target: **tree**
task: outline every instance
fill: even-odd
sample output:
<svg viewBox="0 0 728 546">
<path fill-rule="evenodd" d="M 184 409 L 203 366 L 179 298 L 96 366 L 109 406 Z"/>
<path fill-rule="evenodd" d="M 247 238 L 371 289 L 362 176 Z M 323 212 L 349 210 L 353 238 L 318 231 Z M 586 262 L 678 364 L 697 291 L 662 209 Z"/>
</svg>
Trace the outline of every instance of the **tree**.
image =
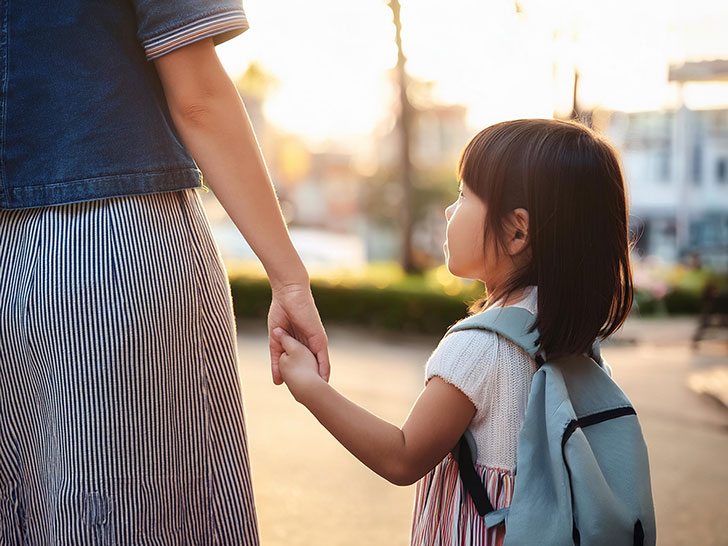
<svg viewBox="0 0 728 546">
<path fill-rule="evenodd" d="M 403 52 L 401 33 L 400 0 L 389 0 L 388 5 L 392 11 L 395 28 L 395 40 L 398 53 L 396 67 L 396 77 L 399 89 L 399 112 L 397 124 L 400 137 L 400 159 L 399 172 L 401 187 L 401 252 L 400 259 L 402 267 L 407 273 L 416 272 L 413 254 L 412 243 L 413 228 L 414 224 L 413 195 L 414 172 L 410 156 L 413 119 L 414 110 L 407 95 L 408 79 L 405 66 L 406 58 Z"/>
</svg>

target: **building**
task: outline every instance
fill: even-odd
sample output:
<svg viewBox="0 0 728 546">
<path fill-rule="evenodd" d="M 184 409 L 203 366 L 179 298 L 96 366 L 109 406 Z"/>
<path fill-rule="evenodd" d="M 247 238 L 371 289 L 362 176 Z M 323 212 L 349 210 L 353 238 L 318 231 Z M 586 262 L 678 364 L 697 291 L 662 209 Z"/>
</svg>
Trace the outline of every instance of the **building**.
<svg viewBox="0 0 728 546">
<path fill-rule="evenodd" d="M 434 103 L 415 108 L 412 133 L 411 160 L 415 166 L 424 169 L 448 166 L 453 168 L 461 152 L 472 136 L 472 130 L 467 123 L 467 107 L 460 105 L 446 105 Z M 397 165 L 400 159 L 400 137 L 396 127 L 389 127 L 386 133 L 380 137 L 376 147 L 375 163 L 383 167 Z"/>
<path fill-rule="evenodd" d="M 677 110 L 630 113 L 612 113 L 603 131 L 620 151 L 631 199 L 632 228 L 642 234 L 636 246 L 639 254 L 656 256 L 670 263 L 696 257 L 705 265 L 725 270 L 728 266 L 728 109 L 691 111 L 683 106 Z"/>
</svg>

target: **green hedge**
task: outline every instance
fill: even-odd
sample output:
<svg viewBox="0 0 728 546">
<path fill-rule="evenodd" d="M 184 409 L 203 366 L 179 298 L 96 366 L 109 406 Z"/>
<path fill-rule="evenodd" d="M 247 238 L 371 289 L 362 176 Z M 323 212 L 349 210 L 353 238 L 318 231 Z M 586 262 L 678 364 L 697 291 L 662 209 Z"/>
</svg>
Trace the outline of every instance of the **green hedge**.
<svg viewBox="0 0 728 546">
<path fill-rule="evenodd" d="M 696 315 L 701 313 L 703 308 L 703 301 L 702 288 L 698 290 L 692 287 L 674 286 L 660 300 L 645 290 L 635 290 L 635 302 L 634 311 L 640 316 L 665 315 Z M 728 314 L 728 291 L 721 289 L 722 296 L 717 305 L 715 311 L 722 314 Z"/>
<path fill-rule="evenodd" d="M 664 300 L 665 309 L 669 315 L 676 315 L 697 314 L 701 312 L 703 304 L 701 294 L 693 290 L 677 287 L 672 289 L 665 295 Z"/>
<path fill-rule="evenodd" d="M 392 330 L 437 334 L 441 334 L 452 324 L 467 315 L 467 303 L 475 299 L 475 292 L 450 296 L 429 290 L 415 290 L 406 286 L 393 286 L 382 288 L 364 285 L 358 286 L 338 286 L 312 281 L 312 290 L 320 315 L 324 321 L 349 323 Z M 230 282 L 235 315 L 241 318 L 261 318 L 266 316 L 270 302 L 271 292 L 267 281 L 258 279 L 232 278 Z"/>
<path fill-rule="evenodd" d="M 634 292 L 633 312 L 640 316 L 651 316 L 659 313 L 664 307 L 660 301 L 647 291 L 636 289 Z"/>
<path fill-rule="evenodd" d="M 441 334 L 452 324 L 467 315 L 467 305 L 479 297 L 481 291 L 477 285 L 466 286 L 452 295 L 448 295 L 424 276 L 404 276 L 386 286 L 378 287 L 359 280 L 345 284 L 333 284 L 324 280 L 312 279 L 312 290 L 320 313 L 324 321 L 348 323 L 397 331 L 408 331 L 432 334 Z M 672 287 L 663 298 L 658 299 L 645 290 L 635 290 L 635 303 L 634 312 L 638 316 L 698 314 L 702 308 L 702 287 L 697 282 L 689 285 L 684 284 Z M 235 315 L 241 318 L 263 318 L 267 315 L 271 296 L 269 284 L 264 278 L 235 276 L 230 279 Z M 728 313 L 728 308 L 722 308 L 721 312 Z"/>
</svg>

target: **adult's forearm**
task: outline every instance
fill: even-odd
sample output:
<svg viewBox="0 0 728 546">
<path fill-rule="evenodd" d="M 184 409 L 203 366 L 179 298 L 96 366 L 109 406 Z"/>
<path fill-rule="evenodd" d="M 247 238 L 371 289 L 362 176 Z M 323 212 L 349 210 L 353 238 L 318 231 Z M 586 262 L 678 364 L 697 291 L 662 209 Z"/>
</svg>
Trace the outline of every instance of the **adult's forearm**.
<svg viewBox="0 0 728 546">
<path fill-rule="evenodd" d="M 214 93 L 184 112 L 173 112 L 174 122 L 185 144 L 203 173 L 205 184 L 209 186 L 262 263 L 274 289 L 293 284 L 304 284 L 308 282 L 308 275 L 291 241 L 268 173 L 245 108 L 233 84 L 230 80 L 216 89 Z"/>
</svg>

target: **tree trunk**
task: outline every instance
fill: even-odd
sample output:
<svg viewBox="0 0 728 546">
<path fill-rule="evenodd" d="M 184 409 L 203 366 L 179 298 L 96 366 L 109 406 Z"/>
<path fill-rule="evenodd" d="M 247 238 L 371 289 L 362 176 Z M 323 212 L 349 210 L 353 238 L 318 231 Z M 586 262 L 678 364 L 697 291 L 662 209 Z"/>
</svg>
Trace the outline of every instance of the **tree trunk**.
<svg viewBox="0 0 728 546">
<path fill-rule="evenodd" d="M 413 172 L 410 155 L 410 148 L 412 129 L 413 108 L 409 101 L 407 94 L 407 76 L 405 67 L 406 59 L 403 52 L 401 34 L 400 4 L 398 0 L 390 0 L 388 4 L 393 13 L 393 19 L 396 31 L 395 37 L 398 53 L 396 68 L 397 81 L 399 89 L 400 107 L 399 116 L 397 125 L 400 137 L 400 166 L 399 170 L 401 187 L 401 252 L 400 259 L 402 268 L 409 273 L 416 271 L 413 255 L 412 240 L 414 220 L 413 215 Z"/>
</svg>

